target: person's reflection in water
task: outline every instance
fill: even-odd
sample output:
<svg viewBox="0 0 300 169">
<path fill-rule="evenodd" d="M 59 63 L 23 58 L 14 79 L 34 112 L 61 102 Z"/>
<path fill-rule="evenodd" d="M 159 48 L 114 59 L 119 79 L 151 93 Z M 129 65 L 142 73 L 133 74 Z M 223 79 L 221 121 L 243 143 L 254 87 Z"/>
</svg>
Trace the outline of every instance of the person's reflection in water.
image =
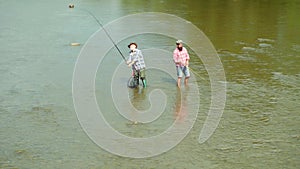
<svg viewBox="0 0 300 169">
<path fill-rule="evenodd" d="M 182 89 L 177 89 L 176 97 L 175 108 L 175 120 L 178 122 L 184 122 L 186 117 L 187 117 L 188 113 L 188 109 L 187 104 L 188 106 L 187 99 L 189 89 L 187 86 L 184 90 Z"/>
<path fill-rule="evenodd" d="M 142 111 L 147 109 L 148 107 L 148 103 L 146 99 L 147 88 L 139 87 L 138 87 L 134 89 L 130 89 L 129 94 L 130 92 L 130 100 L 133 107 L 132 114 L 132 119 L 136 119 L 135 117 L 139 112 L 136 111 Z M 137 120 L 133 120 L 132 124 L 138 124 L 138 122 Z"/>
</svg>

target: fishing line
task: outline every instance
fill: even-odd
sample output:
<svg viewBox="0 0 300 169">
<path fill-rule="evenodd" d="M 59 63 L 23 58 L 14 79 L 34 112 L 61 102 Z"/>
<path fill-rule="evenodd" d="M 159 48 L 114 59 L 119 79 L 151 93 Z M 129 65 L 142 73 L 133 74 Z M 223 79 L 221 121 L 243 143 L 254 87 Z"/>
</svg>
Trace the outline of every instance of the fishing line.
<svg viewBox="0 0 300 169">
<path fill-rule="evenodd" d="M 79 10 L 86 12 L 92 17 L 93 17 L 93 18 L 103 30 L 107 36 L 113 44 L 115 48 L 116 48 L 118 52 L 126 63 L 126 59 L 117 45 L 107 31 L 104 27 L 102 23 L 99 20 L 93 13 L 88 10 L 79 8 Z M 205 79 L 194 70 L 190 67 L 189 67 L 191 71 L 203 80 L 207 81 L 207 79 Z M 70 8 L 74 8 L 74 4 L 70 4 L 69 7 Z"/>
<path fill-rule="evenodd" d="M 124 56 L 119 48 L 112 38 L 104 27 L 103 25 L 99 20 L 93 13 L 88 10 L 84 9 L 80 9 L 80 8 L 78 9 L 88 13 L 89 15 L 93 17 L 98 24 L 104 31 L 107 36 L 113 44 L 114 46 L 117 50 L 125 62 L 126 62 L 126 60 Z M 70 3 L 69 8 L 74 8 L 74 6 L 75 5 L 71 4 Z"/>
</svg>

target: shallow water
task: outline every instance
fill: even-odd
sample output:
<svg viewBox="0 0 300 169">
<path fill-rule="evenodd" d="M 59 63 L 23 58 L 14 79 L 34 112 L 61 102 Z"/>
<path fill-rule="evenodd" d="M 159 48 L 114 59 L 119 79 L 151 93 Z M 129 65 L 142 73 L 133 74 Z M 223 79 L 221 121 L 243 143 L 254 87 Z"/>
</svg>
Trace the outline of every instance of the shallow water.
<svg viewBox="0 0 300 169">
<path fill-rule="evenodd" d="M 214 1 L 188 1 L 184 3 L 175 3 L 171 0 L 149 1 L 72 1 L 75 5 L 74 9 L 68 9 L 68 2 L 56 1 L 2 1 L 0 3 L 0 75 L 1 79 L 0 94 L 0 168 L 299 168 L 300 144 L 299 120 L 300 76 L 300 21 L 300 2 L 296 0 L 281 0 L 244 1 L 238 0 Z M 79 124 L 73 104 L 72 93 L 72 78 L 77 56 L 88 39 L 100 27 L 94 19 L 80 8 L 89 10 L 105 24 L 125 15 L 140 12 L 162 12 L 176 15 L 189 21 L 201 29 L 209 38 L 218 52 L 226 73 L 227 95 L 226 106 L 218 128 L 209 140 L 202 144 L 197 141 L 209 107 L 211 93 L 208 75 L 200 59 L 191 51 L 191 68 L 198 83 L 200 94 L 200 105 L 198 117 L 191 131 L 179 145 L 164 154 L 145 159 L 133 159 L 116 156 L 98 147 L 85 133 Z M 176 106 L 175 80 L 165 75 L 161 82 L 155 71 L 148 71 L 149 78 L 157 83 L 149 82 L 150 89 L 156 85 L 161 86 L 170 97 L 171 103 L 167 106 L 166 113 L 155 125 L 143 124 L 133 125 L 117 114 L 110 101 L 105 98 L 107 90 L 103 90 L 100 86 L 108 81 L 113 70 L 102 71 L 100 67 L 95 80 L 97 101 L 105 110 L 105 116 L 117 130 L 125 134 L 138 137 L 155 135 L 171 124 Z M 174 49 L 174 39 L 158 35 L 149 34 L 129 38 L 117 44 L 125 55 L 128 51 L 127 42 L 133 40 L 138 41 L 141 49 L 155 47 L 170 51 Z M 106 56 L 116 56 L 111 60 L 113 65 L 119 64 L 122 59 L 115 50 L 111 50 Z M 141 109 L 149 108 L 149 102 L 138 98 L 132 104 L 138 103 Z M 129 97 L 140 96 L 138 91 L 129 89 Z M 82 46 L 69 46 L 73 42 L 78 42 Z"/>
</svg>

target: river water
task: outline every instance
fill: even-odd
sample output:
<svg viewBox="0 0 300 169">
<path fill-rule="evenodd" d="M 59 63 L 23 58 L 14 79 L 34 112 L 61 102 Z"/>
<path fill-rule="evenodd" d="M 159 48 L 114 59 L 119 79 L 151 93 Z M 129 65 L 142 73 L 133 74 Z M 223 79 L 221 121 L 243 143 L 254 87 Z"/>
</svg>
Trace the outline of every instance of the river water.
<svg viewBox="0 0 300 169">
<path fill-rule="evenodd" d="M 299 122 L 300 78 L 300 0 L 258 0 L 254 1 L 238 0 L 194 0 L 174 2 L 170 0 L 150 1 L 125 0 L 101 1 L 94 0 L 65 2 L 57 0 L 49 1 L 42 0 L 38 1 L 29 0 L 25 2 L 13 0 L 8 1 L 0 0 L 0 75 L 1 79 L 0 92 L 0 168 L 179 168 L 300 168 L 300 126 Z M 178 145 L 169 151 L 157 156 L 139 159 L 117 156 L 99 147 L 85 133 L 79 122 L 74 108 L 72 94 L 72 81 L 76 60 L 85 43 L 100 28 L 95 19 L 88 13 L 80 9 L 88 10 L 105 24 L 126 15 L 144 12 L 161 12 L 175 15 L 192 23 L 202 30 L 211 41 L 217 51 L 224 68 L 226 76 L 227 96 L 225 109 L 217 129 L 207 141 L 201 144 L 197 141 L 209 108 L 211 92 L 208 74 L 201 60 L 191 51 L 191 68 L 201 94 L 199 114 L 191 131 Z M 97 102 L 105 111 L 105 115 L 115 128 L 124 134 L 135 137 L 150 136 L 158 134 L 173 121 L 173 113 L 162 116 L 161 120 L 154 123 L 155 127 L 149 129 L 145 124 L 133 124 L 113 113 L 112 103 L 106 99 L 107 89 L 102 87 L 110 78 L 111 71 L 107 65 L 106 72 L 100 67 L 95 81 Z M 147 34 L 131 37 L 118 43 L 123 54 L 128 53 L 127 42 L 138 41 L 141 49 L 156 47 L 172 52 L 174 48 L 174 39 L 160 35 Z M 175 79 L 165 77 L 166 81 L 160 81 L 156 71 L 149 71 L 149 88 L 161 86 L 169 97 L 176 98 Z M 149 102 L 145 101 L 141 91 L 129 89 L 129 97 L 138 110 L 149 107 Z M 106 56 L 117 56 L 112 59 L 113 65 L 123 61 L 116 51 L 111 50 Z M 167 104 L 166 113 L 170 112 L 177 108 L 172 104 Z M 69 3 L 75 3 L 75 9 L 68 9 Z M 80 43 L 80 46 L 70 46 L 72 42 Z"/>
</svg>

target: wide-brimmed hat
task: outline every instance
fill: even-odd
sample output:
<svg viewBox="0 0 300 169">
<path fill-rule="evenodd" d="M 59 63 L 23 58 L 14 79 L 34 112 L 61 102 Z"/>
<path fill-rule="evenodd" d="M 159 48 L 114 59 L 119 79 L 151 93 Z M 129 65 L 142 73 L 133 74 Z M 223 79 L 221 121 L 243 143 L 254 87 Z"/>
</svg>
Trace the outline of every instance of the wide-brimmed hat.
<svg viewBox="0 0 300 169">
<path fill-rule="evenodd" d="M 129 44 L 128 47 L 129 49 L 131 45 L 135 45 L 137 49 L 137 44 L 133 42 Z"/>
</svg>

